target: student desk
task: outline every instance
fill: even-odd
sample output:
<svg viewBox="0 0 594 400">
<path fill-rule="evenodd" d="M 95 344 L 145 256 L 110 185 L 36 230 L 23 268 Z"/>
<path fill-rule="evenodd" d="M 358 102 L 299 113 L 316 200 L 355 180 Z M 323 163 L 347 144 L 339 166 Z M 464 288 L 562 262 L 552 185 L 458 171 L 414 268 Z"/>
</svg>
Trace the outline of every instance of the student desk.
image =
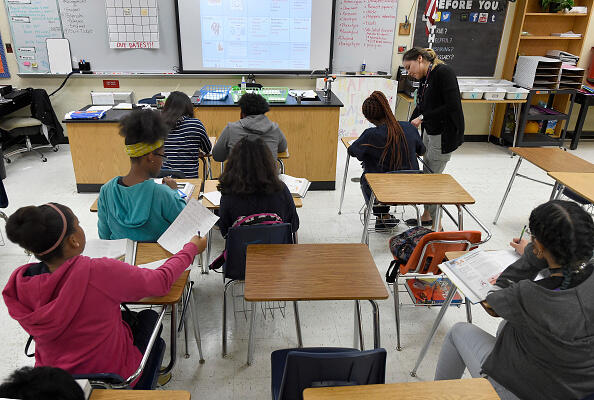
<svg viewBox="0 0 594 400">
<path fill-rule="evenodd" d="M 355 399 L 360 400 L 413 399 L 417 400 L 445 398 L 449 400 L 498 400 L 499 397 L 489 382 L 483 378 L 418 382 L 408 382 L 388 384 L 317 388 L 308 388 L 303 391 L 303 400 L 332 400 L 337 399 L 346 400 Z"/>
<path fill-rule="evenodd" d="M 118 390 L 94 389 L 93 390 L 88 400 L 190 400 L 191 396 L 190 392 L 177 390 Z"/>
<path fill-rule="evenodd" d="M 198 323 L 197 321 L 198 317 L 192 290 L 193 283 L 189 279 L 190 271 L 188 270 L 183 272 L 179 279 L 173 284 L 169 293 L 164 296 L 156 297 L 148 297 L 135 302 L 129 302 L 126 304 L 153 305 L 171 306 L 170 337 L 170 362 L 165 368 L 161 370 L 160 376 L 169 374 L 173 368 L 176 362 L 177 350 L 177 305 L 183 300 L 182 322 L 186 324 L 185 315 L 186 305 L 189 305 L 188 309 L 192 314 L 194 333 L 200 357 L 200 364 L 204 363 L 204 359 L 202 355 L 201 342 Z M 139 265 L 171 257 L 171 253 L 164 249 L 158 243 L 137 243 L 134 265 Z M 186 336 L 186 357 L 189 357 L 187 349 L 188 340 Z M 184 290 L 187 286 L 189 293 L 184 297 Z"/>
<path fill-rule="evenodd" d="M 200 194 L 200 189 L 202 181 L 201 179 L 193 178 L 188 179 L 184 178 L 180 178 L 182 179 L 178 179 L 175 181 L 183 182 L 187 182 L 193 184 L 195 187 L 190 197 L 191 198 L 193 198 L 198 199 Z M 97 198 L 90 207 L 90 211 L 93 212 L 97 212 L 98 210 L 98 198 Z"/>
<path fill-rule="evenodd" d="M 346 162 L 344 172 L 342 185 L 339 205 L 339 209 L 338 213 L 340 216 L 341 212 L 345 190 L 349 165 L 350 157 L 348 153 L 348 149 L 350 146 L 352 141 L 358 139 L 358 137 L 341 137 L 341 141 L 347 151 L 346 158 Z"/>
<path fill-rule="evenodd" d="M 290 175 L 306 178 L 312 182 L 311 190 L 331 190 L 335 189 L 336 157 L 340 109 L 344 105 L 333 93 L 330 102 L 318 101 L 303 101 L 298 105 L 295 99 L 289 96 L 285 104 L 272 103 L 267 115 L 272 121 L 277 122 L 285 135 L 292 154 L 285 162 L 287 171 Z M 112 177 L 124 174 L 129 170 L 130 162 L 124 147 L 124 138 L 119 135 L 119 121 L 131 110 L 115 110 L 111 109 L 101 120 L 64 120 L 70 144 L 71 154 L 78 192 L 95 192 Z M 228 123 L 239 120 L 241 111 L 229 95 L 227 101 L 205 101 L 193 109 L 195 116 L 201 120 L 210 136 L 218 137 Z M 213 164 L 213 173 L 218 174 L 219 166 Z"/>
<path fill-rule="evenodd" d="M 556 197 L 558 199 L 563 192 L 563 188 L 566 187 L 588 200 L 590 203 L 594 203 L 594 172 L 587 172 L 583 173 L 577 172 L 549 172 L 548 175 L 554 179 L 559 185 L 558 191 Z"/>
<path fill-rule="evenodd" d="M 369 250 L 367 246 L 359 244 L 270 244 L 266 245 L 249 245 L 247 249 L 244 296 L 246 301 L 252 302 L 251 307 L 252 312 L 251 317 L 248 350 L 248 364 L 252 364 L 254 347 L 255 302 L 272 301 L 294 301 L 298 340 L 300 348 L 302 344 L 298 312 L 297 301 L 336 300 L 355 300 L 355 344 L 359 338 L 361 350 L 364 350 L 359 300 L 369 300 L 373 308 L 374 348 L 380 348 L 379 309 L 375 300 L 388 298 L 388 293 Z"/>
<path fill-rule="evenodd" d="M 371 189 L 371 195 L 367 206 L 361 243 L 368 244 L 369 240 L 368 227 L 373 205 L 376 198 L 380 204 L 391 205 L 434 204 L 439 205 L 456 205 L 458 209 L 458 224 L 459 230 L 463 230 L 463 209 L 487 231 L 480 221 L 464 206 L 475 203 L 473 197 L 451 176 L 447 174 L 415 174 L 393 173 L 373 173 L 364 175 Z M 435 226 L 440 226 L 441 210 L 438 206 Z"/>
<path fill-rule="evenodd" d="M 496 215 L 493 224 L 496 224 L 501 213 L 502 209 L 510 191 L 516 176 L 548 185 L 552 184 L 529 177 L 518 172 L 521 162 L 525 159 L 547 173 L 552 172 L 594 172 L 594 164 L 580 158 L 560 148 L 538 147 L 511 147 L 510 150 L 518 156 L 518 160 L 507 187 Z M 550 197 L 551 201 L 554 198 L 559 186 L 558 182 L 553 185 L 553 190 Z"/>
<path fill-rule="evenodd" d="M 580 138 L 582 134 L 583 127 L 589 107 L 594 106 L 594 94 L 586 93 L 580 91 L 576 91 L 575 103 L 580 104 L 580 108 L 573 133 L 573 135 L 570 146 L 570 149 L 573 150 L 577 148 Z M 588 132 L 586 133 L 590 134 L 593 132 Z"/>
</svg>

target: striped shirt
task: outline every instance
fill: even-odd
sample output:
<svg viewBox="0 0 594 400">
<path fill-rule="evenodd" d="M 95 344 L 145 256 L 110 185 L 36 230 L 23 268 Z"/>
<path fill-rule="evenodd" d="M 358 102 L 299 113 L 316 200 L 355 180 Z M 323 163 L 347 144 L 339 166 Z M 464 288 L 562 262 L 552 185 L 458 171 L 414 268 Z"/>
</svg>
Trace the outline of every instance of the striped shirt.
<svg viewBox="0 0 594 400">
<path fill-rule="evenodd" d="M 204 126 L 200 120 L 183 116 L 178 121 L 175 127 L 169 133 L 164 145 L 166 159 L 163 164 L 163 168 L 173 169 L 183 172 L 187 178 L 198 178 L 199 162 L 200 151 L 209 155 L 212 146 L 207 134 Z"/>
</svg>

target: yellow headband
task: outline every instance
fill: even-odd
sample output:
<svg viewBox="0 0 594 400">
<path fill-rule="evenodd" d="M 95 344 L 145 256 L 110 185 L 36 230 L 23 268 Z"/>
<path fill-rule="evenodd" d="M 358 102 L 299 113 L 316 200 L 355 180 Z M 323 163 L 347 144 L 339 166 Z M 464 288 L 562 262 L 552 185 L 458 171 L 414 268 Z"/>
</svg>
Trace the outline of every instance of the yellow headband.
<svg viewBox="0 0 594 400">
<path fill-rule="evenodd" d="M 156 142 L 151 144 L 149 143 L 141 142 L 130 145 L 126 145 L 126 151 L 129 156 L 133 158 L 140 157 L 149 153 L 163 146 L 165 140 L 159 140 Z"/>
</svg>

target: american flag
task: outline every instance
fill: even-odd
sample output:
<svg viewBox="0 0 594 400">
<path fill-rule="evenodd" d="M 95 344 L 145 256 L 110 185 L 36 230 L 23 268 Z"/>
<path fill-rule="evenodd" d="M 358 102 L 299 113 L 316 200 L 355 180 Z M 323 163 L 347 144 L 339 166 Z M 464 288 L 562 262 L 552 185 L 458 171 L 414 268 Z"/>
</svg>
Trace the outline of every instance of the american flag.
<svg viewBox="0 0 594 400">
<path fill-rule="evenodd" d="M 423 16 L 424 16 L 426 21 L 426 25 L 425 29 L 426 31 L 426 35 L 429 35 L 432 27 L 435 25 L 435 19 L 437 16 L 437 0 L 427 0 L 426 6 L 425 9 Z"/>
</svg>

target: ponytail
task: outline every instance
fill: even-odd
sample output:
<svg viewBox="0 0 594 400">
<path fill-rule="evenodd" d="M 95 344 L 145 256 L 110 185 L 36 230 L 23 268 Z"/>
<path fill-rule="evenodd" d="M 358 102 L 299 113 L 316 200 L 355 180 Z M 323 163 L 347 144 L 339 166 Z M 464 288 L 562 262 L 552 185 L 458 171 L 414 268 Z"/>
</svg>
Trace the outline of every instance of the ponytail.
<svg viewBox="0 0 594 400">
<path fill-rule="evenodd" d="M 400 168 L 404 162 L 401 158 L 401 153 L 398 148 L 408 148 L 408 144 L 403 130 L 393 114 L 387 99 L 381 91 L 374 91 L 364 102 L 362 106 L 362 112 L 366 119 L 374 121 L 385 120 L 387 129 L 387 140 L 382 152 L 380 159 L 380 164 L 383 164 L 390 155 L 389 166 L 391 170 L 396 170 Z M 410 159 L 406 151 L 406 160 L 410 165 Z"/>
<path fill-rule="evenodd" d="M 413 47 L 403 54 L 403 61 L 411 61 L 416 60 L 420 56 L 425 60 L 435 65 L 444 64 L 444 61 L 440 60 L 434 50 L 430 48 L 425 48 Z"/>
</svg>

